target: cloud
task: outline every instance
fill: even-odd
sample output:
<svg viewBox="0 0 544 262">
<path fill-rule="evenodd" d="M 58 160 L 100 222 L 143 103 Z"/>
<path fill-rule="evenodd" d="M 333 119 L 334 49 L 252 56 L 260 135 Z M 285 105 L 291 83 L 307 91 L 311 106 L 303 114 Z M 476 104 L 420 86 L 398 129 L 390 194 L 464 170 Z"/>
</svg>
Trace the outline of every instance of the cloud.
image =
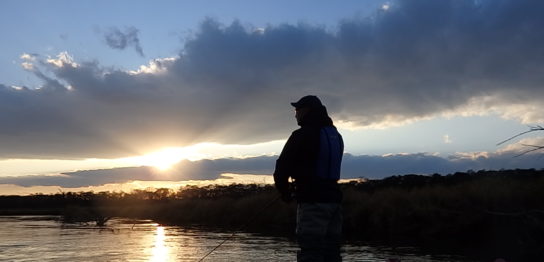
<svg viewBox="0 0 544 262">
<path fill-rule="evenodd" d="M 107 184 L 120 184 L 135 181 L 172 181 L 211 180 L 218 179 L 222 174 L 245 174 L 272 175 L 277 156 L 261 156 L 248 158 L 228 158 L 209 160 L 190 161 L 186 160 L 182 161 L 167 171 L 163 171 L 150 167 L 132 167 L 69 172 L 58 175 L 32 175 L 12 177 L 0 177 L 0 184 L 9 184 L 21 186 L 58 186 L 66 188 L 73 188 L 93 186 L 99 186 Z M 518 144 L 493 153 L 484 152 L 466 153 L 459 153 L 445 158 L 427 153 L 403 154 L 394 154 L 381 156 L 373 155 L 357 155 L 345 154 L 342 165 L 342 178 L 356 178 L 363 177 L 376 179 L 394 175 L 415 174 L 448 174 L 460 171 L 475 170 L 491 170 L 525 168 L 544 168 L 542 161 L 543 152 L 538 152 L 516 157 L 514 157 L 525 149 Z M 541 138 L 532 142 L 543 142 L 544 138 Z M 243 180 L 243 175 L 239 178 Z"/>
<path fill-rule="evenodd" d="M 447 135 L 447 134 L 443 136 L 443 141 L 445 144 L 449 144 L 453 143 L 453 142 L 449 135 Z"/>
<path fill-rule="evenodd" d="M 307 94 L 315 94 L 321 97 L 336 121 L 355 126 L 384 126 L 447 114 L 479 114 L 493 112 L 526 122 L 544 121 L 544 110 L 541 105 L 544 98 L 544 29 L 544 2 L 524 0 L 460 1 L 407 0 L 390 2 L 388 10 L 379 9 L 373 17 L 345 19 L 333 30 L 309 24 L 288 24 L 270 25 L 264 28 L 251 28 L 236 21 L 227 25 L 211 19 L 205 20 L 192 38 L 186 41 L 181 52 L 177 56 L 165 59 L 157 58 L 138 70 L 129 72 L 101 66 L 98 61 L 76 61 L 67 55 L 49 61 L 38 56 L 32 70 L 44 83 L 40 89 L 25 88 L 18 90 L 0 84 L 0 157 L 93 158 L 121 157 L 154 151 L 162 147 L 181 146 L 204 142 L 248 144 L 285 138 L 296 126 L 289 103 Z M 109 33 L 112 47 L 139 47 L 136 29 L 114 30 Z"/>
<path fill-rule="evenodd" d="M 142 48 L 140 44 L 140 41 L 138 36 L 139 30 L 134 27 L 126 27 L 123 31 L 116 27 L 112 27 L 104 34 L 104 38 L 108 46 L 114 49 L 124 50 L 128 47 L 133 47 L 138 54 L 143 57 L 144 55 Z"/>
<path fill-rule="evenodd" d="M 34 63 L 39 55 L 35 54 L 33 54 L 23 53 L 20 57 L 20 58 L 23 62 L 21 64 L 22 68 L 28 71 L 32 72 L 34 69 Z"/>
<path fill-rule="evenodd" d="M 33 186 L 40 185 L 47 186 L 78 187 L 95 186 L 114 183 L 124 183 L 135 180 L 146 181 L 176 181 L 199 180 L 217 179 L 223 173 L 271 174 L 275 159 L 274 157 L 263 157 L 241 159 L 225 158 L 225 159 L 192 161 L 184 160 L 168 171 L 161 171 L 152 167 L 129 167 L 108 169 L 79 171 L 64 173 L 57 175 L 36 175 L 4 177 L 0 177 L 0 184 L 12 184 L 22 186 Z"/>
</svg>

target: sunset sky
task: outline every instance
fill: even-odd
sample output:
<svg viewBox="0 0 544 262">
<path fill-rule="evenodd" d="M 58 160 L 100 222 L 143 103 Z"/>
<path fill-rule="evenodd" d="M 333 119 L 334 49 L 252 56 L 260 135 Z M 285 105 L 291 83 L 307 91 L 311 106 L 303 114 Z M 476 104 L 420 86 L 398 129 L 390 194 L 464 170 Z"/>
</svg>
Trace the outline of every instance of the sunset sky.
<svg viewBox="0 0 544 262">
<path fill-rule="evenodd" d="M 0 194 L 52 193 L 61 190 L 127 190 L 140 187 L 176 187 L 188 183 L 210 182 L 226 174 L 219 181 L 270 182 L 270 175 L 285 140 L 297 127 L 291 103 L 308 94 L 319 95 L 345 139 L 346 148 L 343 169 L 343 178 L 374 178 L 411 173 L 426 174 L 486 169 L 544 168 L 541 152 L 514 157 L 532 145 L 544 145 L 544 132 L 530 133 L 499 146 L 498 142 L 544 122 L 544 2 L 527 0 L 435 0 L 277 1 L 45 1 L 7 0 L 0 4 Z"/>
</svg>

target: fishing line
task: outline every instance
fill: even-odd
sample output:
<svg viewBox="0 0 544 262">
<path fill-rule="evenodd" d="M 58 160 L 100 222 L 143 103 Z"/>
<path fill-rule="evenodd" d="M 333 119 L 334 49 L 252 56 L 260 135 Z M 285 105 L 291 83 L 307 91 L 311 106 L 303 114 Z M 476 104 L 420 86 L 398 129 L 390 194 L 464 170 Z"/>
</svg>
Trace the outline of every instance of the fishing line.
<svg viewBox="0 0 544 262">
<path fill-rule="evenodd" d="M 202 261 L 212 253 L 226 242 L 234 237 L 238 231 L 242 231 L 246 227 L 253 222 L 253 221 L 260 213 L 268 208 L 278 200 L 282 197 L 278 196 L 270 201 L 257 212 L 255 212 L 253 216 L 247 220 L 247 222 L 237 229 L 229 236 L 211 250 L 204 256 L 199 260 L 197 261 L 201 262 Z"/>
</svg>

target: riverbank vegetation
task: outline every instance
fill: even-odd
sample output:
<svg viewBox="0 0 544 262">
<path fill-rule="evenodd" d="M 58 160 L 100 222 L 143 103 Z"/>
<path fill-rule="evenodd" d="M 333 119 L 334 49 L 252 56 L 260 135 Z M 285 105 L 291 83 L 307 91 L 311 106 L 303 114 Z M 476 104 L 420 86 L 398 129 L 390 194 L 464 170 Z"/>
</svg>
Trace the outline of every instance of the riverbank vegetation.
<svg viewBox="0 0 544 262">
<path fill-rule="evenodd" d="M 427 176 L 419 175 L 394 176 L 378 180 L 362 179 L 341 184 L 344 195 L 343 207 L 344 223 L 344 234 L 347 240 L 371 242 L 393 246 L 417 246 L 442 252 L 462 253 L 485 257 L 500 257 L 521 260 L 544 256 L 544 170 L 527 170 L 460 172 L 444 176 L 436 174 Z M 64 223 L 91 222 L 103 225 L 112 217 L 151 219 L 162 224 L 188 226 L 198 226 L 233 230 L 242 229 L 258 233 L 294 235 L 296 207 L 294 203 L 285 203 L 277 199 L 277 193 L 272 185 L 235 185 L 185 186 L 176 191 L 167 189 L 137 190 L 130 193 L 118 192 L 104 192 L 60 193 L 52 195 L 0 196 L 0 215 L 44 214 L 59 215 Z"/>
</svg>

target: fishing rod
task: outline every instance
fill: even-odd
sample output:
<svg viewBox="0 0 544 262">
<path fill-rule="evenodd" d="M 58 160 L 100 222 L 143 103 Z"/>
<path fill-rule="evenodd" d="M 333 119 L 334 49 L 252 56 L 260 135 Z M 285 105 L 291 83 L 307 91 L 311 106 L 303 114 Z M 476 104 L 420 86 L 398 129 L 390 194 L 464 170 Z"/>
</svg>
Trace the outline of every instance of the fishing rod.
<svg viewBox="0 0 544 262">
<path fill-rule="evenodd" d="M 237 229 L 229 236 L 216 246 L 200 259 L 197 261 L 200 262 L 202 261 L 211 254 L 226 242 L 234 237 L 238 231 L 242 231 L 244 229 L 250 224 L 251 224 L 256 217 L 263 211 L 272 206 L 275 202 L 281 198 L 281 196 L 277 196 L 277 197 L 273 199 L 270 201 L 257 212 L 255 212 L 253 216 L 248 219 L 246 223 L 241 226 Z"/>
</svg>

